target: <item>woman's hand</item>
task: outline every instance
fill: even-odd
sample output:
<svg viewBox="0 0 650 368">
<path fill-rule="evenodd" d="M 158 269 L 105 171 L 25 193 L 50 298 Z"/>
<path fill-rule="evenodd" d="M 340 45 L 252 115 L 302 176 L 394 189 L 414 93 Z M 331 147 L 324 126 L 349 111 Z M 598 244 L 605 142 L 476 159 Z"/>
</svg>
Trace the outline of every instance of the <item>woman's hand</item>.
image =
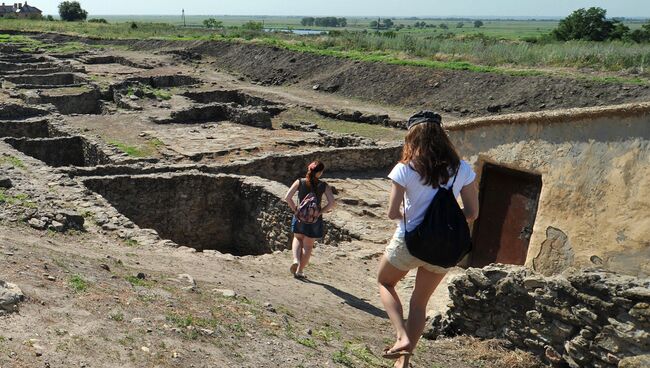
<svg viewBox="0 0 650 368">
<path fill-rule="evenodd" d="M 328 185 L 325 191 L 325 195 L 327 199 L 327 204 L 323 209 L 322 207 L 321 213 L 324 213 L 332 211 L 336 206 L 336 202 L 331 187 Z"/>
<path fill-rule="evenodd" d="M 288 191 L 284 199 L 285 202 L 287 203 L 291 210 L 294 215 L 297 211 L 297 207 L 294 201 L 293 202 L 293 198 L 300 185 L 300 181 L 296 180 L 292 185 Z"/>
</svg>

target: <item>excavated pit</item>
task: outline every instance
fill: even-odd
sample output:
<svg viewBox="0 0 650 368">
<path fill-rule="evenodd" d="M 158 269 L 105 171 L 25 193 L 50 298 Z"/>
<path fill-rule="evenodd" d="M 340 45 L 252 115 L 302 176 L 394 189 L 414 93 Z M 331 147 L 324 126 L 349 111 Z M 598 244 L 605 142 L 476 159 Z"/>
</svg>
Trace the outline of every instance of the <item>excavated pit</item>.
<svg viewBox="0 0 650 368">
<path fill-rule="evenodd" d="M 55 67 L 43 68 L 32 68 L 32 64 L 27 64 L 29 65 L 25 65 L 25 68 L 21 69 L 12 70 L 1 72 L 7 76 L 32 75 L 45 75 L 59 73 L 66 73 L 83 72 L 84 70 L 79 68 L 75 68 L 69 65 L 60 65 Z"/>
<path fill-rule="evenodd" d="M 0 61 L 4 62 L 15 63 L 27 64 L 32 63 L 37 63 L 49 61 L 50 59 L 43 57 L 35 57 L 30 54 L 6 54 L 1 56 L 0 57 Z"/>
<path fill-rule="evenodd" d="M 126 89 L 130 86 L 140 84 L 151 86 L 153 88 L 167 88 L 187 86 L 194 85 L 202 83 L 202 80 L 197 78 L 185 75 L 158 75 L 160 76 L 142 77 L 134 77 L 128 78 L 118 83 L 112 84 L 109 88 L 110 95 L 112 95 L 117 91 Z"/>
<path fill-rule="evenodd" d="M 47 119 L 34 119 L 36 120 L 14 121 L 0 121 L 0 137 L 29 138 L 49 138 L 65 135 L 50 125 Z"/>
<path fill-rule="evenodd" d="M 102 112 L 101 92 L 97 86 L 93 85 L 83 85 L 85 86 L 53 88 L 38 91 L 34 90 L 25 91 L 19 95 L 26 103 L 33 104 L 53 104 L 59 112 L 64 115 L 75 114 L 98 114 Z"/>
<path fill-rule="evenodd" d="M 4 138 L 4 141 L 9 144 L 17 150 L 46 163 L 47 165 L 55 167 L 74 166 L 93 166 L 111 163 L 106 154 L 84 138 L 79 136 L 73 136 L 71 137 L 41 138 Z"/>
<path fill-rule="evenodd" d="M 80 75 L 75 73 L 55 73 L 53 74 L 31 75 L 19 75 L 5 76 L 3 81 L 15 84 L 17 88 L 26 88 L 30 89 L 37 88 L 56 88 L 64 86 L 80 86 L 88 82 L 86 79 Z"/>
<path fill-rule="evenodd" d="M 3 61 L 0 61 L 0 73 L 29 69 L 32 70 L 38 70 L 43 69 L 45 70 L 58 68 L 61 64 L 50 62 L 26 63 L 19 63 Z"/>
<path fill-rule="evenodd" d="M 211 90 L 209 91 L 190 91 L 180 94 L 196 103 L 204 104 L 223 103 L 232 103 L 244 107 L 257 107 L 267 112 L 272 116 L 274 116 L 287 109 L 284 106 L 273 101 L 252 95 L 236 90 Z"/>
<path fill-rule="evenodd" d="M 49 114 L 47 110 L 31 107 L 19 104 L 9 103 L 0 103 L 0 120 L 20 120 L 38 117 L 42 117 Z"/>
<path fill-rule="evenodd" d="M 245 255 L 259 255 L 289 247 L 289 239 L 290 215 L 281 199 L 282 187 L 274 183 L 269 183 L 260 178 L 248 178 L 226 175 L 188 174 L 169 175 L 96 177 L 84 179 L 84 185 L 101 195 L 119 211 L 139 226 L 156 230 L 162 238 L 170 239 L 180 245 L 191 247 L 200 251 L 213 250 L 240 256 Z"/>
<path fill-rule="evenodd" d="M 137 63 L 126 58 L 120 56 L 108 55 L 88 55 L 79 59 L 82 63 L 90 65 L 105 64 L 118 64 L 131 67 L 143 69 L 152 69 L 153 67 L 149 65 Z"/>
<path fill-rule="evenodd" d="M 171 112 L 168 118 L 163 118 L 151 119 L 158 124 L 170 124 L 174 123 L 183 124 L 192 124 L 209 122 L 230 121 L 234 123 L 246 125 L 261 128 L 272 129 L 271 114 L 257 107 L 242 107 L 232 103 L 212 103 L 203 105 L 195 105 L 184 109 Z"/>
</svg>

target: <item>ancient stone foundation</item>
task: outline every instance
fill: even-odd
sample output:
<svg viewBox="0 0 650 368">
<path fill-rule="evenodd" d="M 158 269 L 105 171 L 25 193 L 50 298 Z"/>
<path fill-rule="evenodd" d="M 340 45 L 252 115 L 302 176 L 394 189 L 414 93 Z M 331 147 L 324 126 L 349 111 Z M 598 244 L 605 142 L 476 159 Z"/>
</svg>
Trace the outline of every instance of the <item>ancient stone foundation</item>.
<svg viewBox="0 0 650 368">
<path fill-rule="evenodd" d="M 109 163 L 110 161 L 104 153 L 92 144 L 82 137 L 77 136 L 71 137 L 43 138 L 34 139 L 22 138 L 4 138 L 5 141 L 16 149 L 26 154 L 42 161 L 51 166 L 57 167 L 66 166 L 92 166 Z"/>
<path fill-rule="evenodd" d="M 26 88 L 30 89 L 37 88 L 57 88 L 67 86 L 79 86 L 84 84 L 88 81 L 80 75 L 73 73 L 56 73 L 52 74 L 28 75 L 5 76 L 3 80 L 15 84 L 17 88 Z"/>
<path fill-rule="evenodd" d="M 434 318 L 431 336 L 443 334 L 468 334 L 486 338 L 506 338 L 516 346 L 537 353 L 551 363 L 573 367 L 616 367 L 622 359 L 650 353 L 650 279 L 641 279 L 598 270 L 574 271 L 565 275 L 545 277 L 521 266 L 492 265 L 481 269 L 471 268 L 451 281 L 449 288 L 452 305 L 444 317 L 438 316 Z"/>
<path fill-rule="evenodd" d="M 85 179 L 84 184 L 107 199 L 115 208 L 139 226 L 156 230 L 162 238 L 170 239 L 179 244 L 201 250 L 215 250 L 236 255 L 258 255 L 288 248 L 291 240 L 290 227 L 291 216 L 279 193 L 287 189 L 259 178 L 249 178 L 227 175 L 182 174 L 178 175 L 124 176 Z M 336 241 L 350 238 L 341 230 L 333 226 L 325 240 Z"/>
<path fill-rule="evenodd" d="M 35 120 L 15 121 L 0 121 L 0 137 L 13 137 L 20 138 L 18 137 L 37 138 L 44 138 L 62 135 L 59 131 L 52 127 L 46 119 L 33 119 Z"/>
</svg>

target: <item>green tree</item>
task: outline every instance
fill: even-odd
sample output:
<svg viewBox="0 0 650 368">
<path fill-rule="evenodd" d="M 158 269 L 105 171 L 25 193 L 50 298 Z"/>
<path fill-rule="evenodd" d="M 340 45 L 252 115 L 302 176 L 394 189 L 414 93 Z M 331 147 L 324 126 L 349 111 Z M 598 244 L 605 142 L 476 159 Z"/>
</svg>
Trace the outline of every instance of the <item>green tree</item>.
<svg viewBox="0 0 650 368">
<path fill-rule="evenodd" d="M 59 14 L 62 20 L 67 21 L 82 21 L 86 19 L 88 14 L 86 10 L 82 9 L 80 3 L 77 1 L 64 1 L 58 5 Z"/>
<path fill-rule="evenodd" d="M 247 30 L 260 31 L 263 29 L 263 24 L 260 22 L 259 22 L 250 21 L 242 25 L 242 28 Z"/>
<path fill-rule="evenodd" d="M 394 26 L 394 22 L 390 19 L 385 19 L 381 22 L 383 22 L 383 27 L 387 29 L 389 29 L 393 27 Z"/>
<path fill-rule="evenodd" d="M 445 23 L 441 23 L 439 26 L 439 28 L 443 29 L 447 29 L 449 28 L 447 24 Z"/>
<path fill-rule="evenodd" d="M 562 41 L 575 40 L 602 41 L 610 39 L 617 22 L 606 19 L 606 10 L 598 7 L 592 7 L 588 9 L 581 8 L 575 11 L 567 17 L 561 20 L 557 28 L 552 31 L 552 35 L 558 40 Z M 616 37 L 623 37 L 620 33 L 623 29 L 619 25 L 617 33 L 615 33 Z"/>
<path fill-rule="evenodd" d="M 306 26 L 313 26 L 315 22 L 315 18 L 313 17 L 306 17 L 301 20 L 301 25 Z"/>
<path fill-rule="evenodd" d="M 214 29 L 218 29 L 223 28 L 223 22 L 221 21 L 219 21 L 214 18 L 208 18 L 203 21 L 203 25 L 207 28 Z"/>
<path fill-rule="evenodd" d="M 480 28 L 480 27 L 484 26 L 484 25 L 483 21 L 479 20 L 476 20 L 474 23 L 474 27 L 476 28 Z"/>
</svg>

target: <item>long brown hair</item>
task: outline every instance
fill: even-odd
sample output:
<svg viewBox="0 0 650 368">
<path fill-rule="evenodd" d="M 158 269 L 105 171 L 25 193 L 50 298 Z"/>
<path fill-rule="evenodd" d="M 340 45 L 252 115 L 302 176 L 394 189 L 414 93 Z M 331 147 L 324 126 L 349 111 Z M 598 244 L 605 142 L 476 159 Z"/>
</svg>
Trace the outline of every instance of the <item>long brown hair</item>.
<svg viewBox="0 0 650 368">
<path fill-rule="evenodd" d="M 325 165 L 317 160 L 310 163 L 307 167 L 306 181 L 307 187 L 311 190 L 315 190 L 318 186 L 318 178 L 316 174 L 323 171 L 325 169 Z"/>
<path fill-rule="evenodd" d="M 405 144 L 402 152 L 401 163 L 411 166 L 415 171 L 419 173 L 423 181 L 423 184 L 438 188 L 440 184 L 446 183 L 454 173 L 456 173 L 460 165 L 460 158 L 449 138 L 439 123 L 435 122 L 428 122 L 415 125 L 409 129 L 405 139 Z"/>
</svg>

